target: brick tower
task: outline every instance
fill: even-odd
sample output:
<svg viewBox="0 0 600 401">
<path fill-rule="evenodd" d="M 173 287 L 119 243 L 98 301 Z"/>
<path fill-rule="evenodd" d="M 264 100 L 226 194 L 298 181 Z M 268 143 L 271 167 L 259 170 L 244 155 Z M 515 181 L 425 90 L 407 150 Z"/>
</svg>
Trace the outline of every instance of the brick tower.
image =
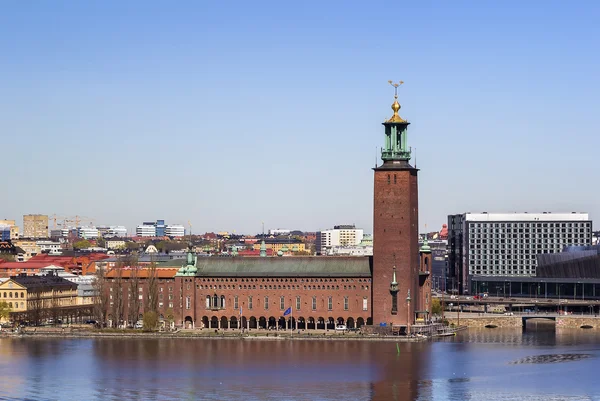
<svg viewBox="0 0 600 401">
<path fill-rule="evenodd" d="M 407 131 L 409 123 L 399 116 L 400 105 L 397 100 L 397 88 L 402 82 L 393 85 L 395 89 L 395 100 L 392 106 L 393 116 L 383 123 L 385 130 L 385 142 L 382 151 L 382 164 L 374 169 L 374 229 L 373 272 L 373 324 L 378 326 L 382 324 L 404 326 L 408 331 L 415 318 L 415 304 L 419 297 L 419 254 L 418 231 L 418 194 L 417 169 L 409 164 L 411 153 L 407 143 Z"/>
</svg>

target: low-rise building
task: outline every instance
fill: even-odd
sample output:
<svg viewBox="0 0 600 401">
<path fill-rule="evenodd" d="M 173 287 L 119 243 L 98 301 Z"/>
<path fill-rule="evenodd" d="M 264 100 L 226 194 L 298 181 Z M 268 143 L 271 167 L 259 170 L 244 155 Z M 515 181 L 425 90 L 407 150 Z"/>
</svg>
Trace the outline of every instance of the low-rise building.
<svg viewBox="0 0 600 401">
<path fill-rule="evenodd" d="M 16 221 L 14 220 L 0 220 L 0 226 L 9 226 L 10 230 L 10 238 L 7 239 L 14 240 L 19 239 L 19 226 L 16 225 Z"/>
<path fill-rule="evenodd" d="M 306 252 L 305 244 L 302 242 L 294 239 L 286 238 L 268 238 L 264 240 L 265 246 L 267 250 L 271 249 L 274 253 L 278 253 L 279 251 L 286 252 Z M 253 250 L 260 250 L 261 246 L 261 243 L 253 243 Z"/>
<path fill-rule="evenodd" d="M 16 258 L 17 261 L 22 262 L 27 261 L 31 258 L 41 253 L 41 249 L 37 244 L 36 240 L 30 239 L 21 239 L 13 241 L 13 242 L 16 247 L 20 248 L 23 252 L 18 254 Z"/>
<path fill-rule="evenodd" d="M 22 274 L 17 276 L 13 276 L 0 284 L 0 293 L 3 301 L 7 302 L 10 309 L 10 314 L 11 320 L 27 320 L 35 324 L 39 324 L 43 318 L 49 316 L 53 309 L 58 310 L 67 307 L 77 305 L 77 284 L 71 282 L 53 274 L 49 274 L 44 276 L 29 276 Z"/>
<path fill-rule="evenodd" d="M 373 246 L 364 246 L 358 245 L 356 246 L 339 246 L 331 247 L 327 252 L 328 256 L 373 256 Z"/>
<path fill-rule="evenodd" d="M 124 239 L 119 237 L 114 237 L 112 238 L 107 238 L 105 242 L 105 245 L 107 249 L 112 249 L 114 250 L 119 249 L 123 249 L 126 247 L 126 243 Z"/>
<path fill-rule="evenodd" d="M 38 240 L 40 241 L 36 241 L 36 245 L 40 248 L 40 252 L 43 253 L 56 254 L 60 254 L 62 250 L 62 244 L 59 242 L 48 240 Z"/>
</svg>

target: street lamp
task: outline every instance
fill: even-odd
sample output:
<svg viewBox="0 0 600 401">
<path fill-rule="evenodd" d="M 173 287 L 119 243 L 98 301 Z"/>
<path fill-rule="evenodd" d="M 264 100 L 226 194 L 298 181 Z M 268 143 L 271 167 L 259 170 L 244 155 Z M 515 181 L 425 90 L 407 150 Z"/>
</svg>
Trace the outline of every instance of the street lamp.
<svg viewBox="0 0 600 401">
<path fill-rule="evenodd" d="M 410 318 L 411 314 L 410 307 L 411 298 L 410 294 L 410 290 L 409 288 L 407 295 L 406 302 L 407 300 L 407 336 L 410 335 Z"/>
</svg>

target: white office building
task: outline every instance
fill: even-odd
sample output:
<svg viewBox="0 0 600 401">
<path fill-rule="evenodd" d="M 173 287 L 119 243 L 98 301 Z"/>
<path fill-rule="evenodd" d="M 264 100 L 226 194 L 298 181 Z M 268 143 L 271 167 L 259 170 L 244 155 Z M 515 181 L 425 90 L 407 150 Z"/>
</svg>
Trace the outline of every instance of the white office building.
<svg viewBox="0 0 600 401">
<path fill-rule="evenodd" d="M 127 231 L 126 227 L 122 226 L 111 226 L 103 233 L 103 237 L 107 238 L 122 237 L 127 237 Z"/>
<path fill-rule="evenodd" d="M 448 287 L 452 285 L 463 290 L 469 289 L 468 280 L 472 275 L 495 276 L 532 276 L 536 274 L 536 254 L 561 252 L 565 246 L 586 246 L 592 243 L 592 224 L 587 213 L 468 213 L 448 216 L 448 277 L 453 283 L 448 282 Z"/>
<path fill-rule="evenodd" d="M 77 234 L 79 238 L 86 239 L 94 239 L 99 238 L 100 234 L 97 228 L 92 226 L 93 227 L 91 227 L 82 226 L 77 228 Z"/>
<path fill-rule="evenodd" d="M 40 248 L 40 252 L 43 253 L 55 254 L 60 254 L 62 251 L 62 246 L 61 242 L 58 242 L 46 240 L 38 240 L 40 241 L 36 241 L 36 245 Z"/>
<path fill-rule="evenodd" d="M 287 229 L 282 229 L 278 228 L 276 229 L 269 229 L 268 234 L 271 235 L 275 236 L 282 235 L 287 235 L 291 234 L 291 230 Z"/>
<path fill-rule="evenodd" d="M 156 227 L 153 223 L 152 225 L 146 224 L 141 224 L 143 225 L 138 225 L 136 228 L 136 236 L 143 237 L 155 237 L 156 235 Z"/>
<path fill-rule="evenodd" d="M 168 237 L 183 237 L 185 234 L 185 230 L 184 226 L 180 225 L 167 225 L 165 228 L 165 235 Z"/>
<path fill-rule="evenodd" d="M 317 254 L 327 254 L 330 249 L 334 247 L 351 247 L 360 244 L 364 235 L 363 229 L 358 229 L 353 225 L 337 225 L 332 229 L 316 232 L 316 250 Z"/>
</svg>

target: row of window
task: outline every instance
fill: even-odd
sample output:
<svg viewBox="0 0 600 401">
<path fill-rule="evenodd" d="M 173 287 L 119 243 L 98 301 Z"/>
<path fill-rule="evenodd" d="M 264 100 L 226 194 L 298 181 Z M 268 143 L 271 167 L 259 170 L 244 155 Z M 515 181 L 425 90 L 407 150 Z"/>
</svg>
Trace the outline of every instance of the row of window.
<svg viewBox="0 0 600 401">
<path fill-rule="evenodd" d="M 263 285 L 259 285 L 258 289 L 262 290 L 265 289 L 279 289 L 298 290 L 303 288 L 305 290 L 340 290 L 340 285 L 335 286 L 307 285 L 302 286 L 298 285 Z M 238 285 L 236 289 L 236 285 L 197 285 L 197 289 L 227 289 L 231 290 L 240 289 L 257 289 L 256 285 Z M 352 286 L 348 286 L 344 285 L 342 289 L 347 290 L 357 289 L 356 285 Z M 362 290 L 368 290 L 370 286 L 366 285 L 361 285 L 360 288 Z"/>
<path fill-rule="evenodd" d="M 533 222 L 529 223 L 470 223 L 468 226 L 478 228 L 509 228 L 513 227 L 524 228 L 533 228 L 537 227 L 550 228 L 563 228 L 580 227 L 584 227 L 591 228 L 591 222 L 558 223 L 550 223 Z"/>
<path fill-rule="evenodd" d="M 8 292 L 7 294 L 6 290 L 3 294 L 3 297 L 6 298 L 13 298 L 13 292 Z M 19 292 L 21 293 L 15 292 L 14 295 L 15 298 L 18 298 L 20 293 L 20 298 L 24 298 L 25 294 L 24 292 Z M 8 297 L 7 295 L 8 293 Z"/>
<path fill-rule="evenodd" d="M 207 295 L 205 301 L 205 307 L 208 309 L 226 309 L 226 299 L 224 295 L 219 296 L 215 293 L 213 296 Z M 233 310 L 239 310 L 239 298 L 237 295 L 233 297 Z M 280 310 L 286 310 L 285 298 L 284 296 L 280 296 L 279 301 Z M 296 311 L 301 309 L 301 297 L 296 295 L 295 302 Z M 333 297 L 329 296 L 327 299 L 327 306 L 328 310 L 333 310 Z M 349 310 L 349 296 L 343 296 L 344 310 Z M 247 305 L 248 309 L 253 310 L 253 297 L 249 295 Z M 368 311 L 368 297 L 363 297 L 363 311 Z M 191 301 L 191 296 L 186 296 L 186 309 L 191 309 L 192 302 Z M 264 309 L 269 310 L 269 296 L 264 296 Z M 317 297 L 312 296 L 312 310 L 317 310 Z"/>
<path fill-rule="evenodd" d="M 315 279 L 312 278 L 308 279 L 301 279 L 265 278 L 261 279 L 255 278 L 242 278 L 239 282 L 275 282 L 279 283 L 296 282 L 306 283 L 311 282 L 332 282 L 337 283 L 338 279 L 327 278 Z M 238 282 L 238 278 L 211 278 L 202 278 L 202 282 Z M 372 279 L 366 278 L 364 279 L 357 279 L 357 282 L 370 282 Z M 354 282 L 354 279 L 339 279 L 339 282 Z"/>
</svg>

